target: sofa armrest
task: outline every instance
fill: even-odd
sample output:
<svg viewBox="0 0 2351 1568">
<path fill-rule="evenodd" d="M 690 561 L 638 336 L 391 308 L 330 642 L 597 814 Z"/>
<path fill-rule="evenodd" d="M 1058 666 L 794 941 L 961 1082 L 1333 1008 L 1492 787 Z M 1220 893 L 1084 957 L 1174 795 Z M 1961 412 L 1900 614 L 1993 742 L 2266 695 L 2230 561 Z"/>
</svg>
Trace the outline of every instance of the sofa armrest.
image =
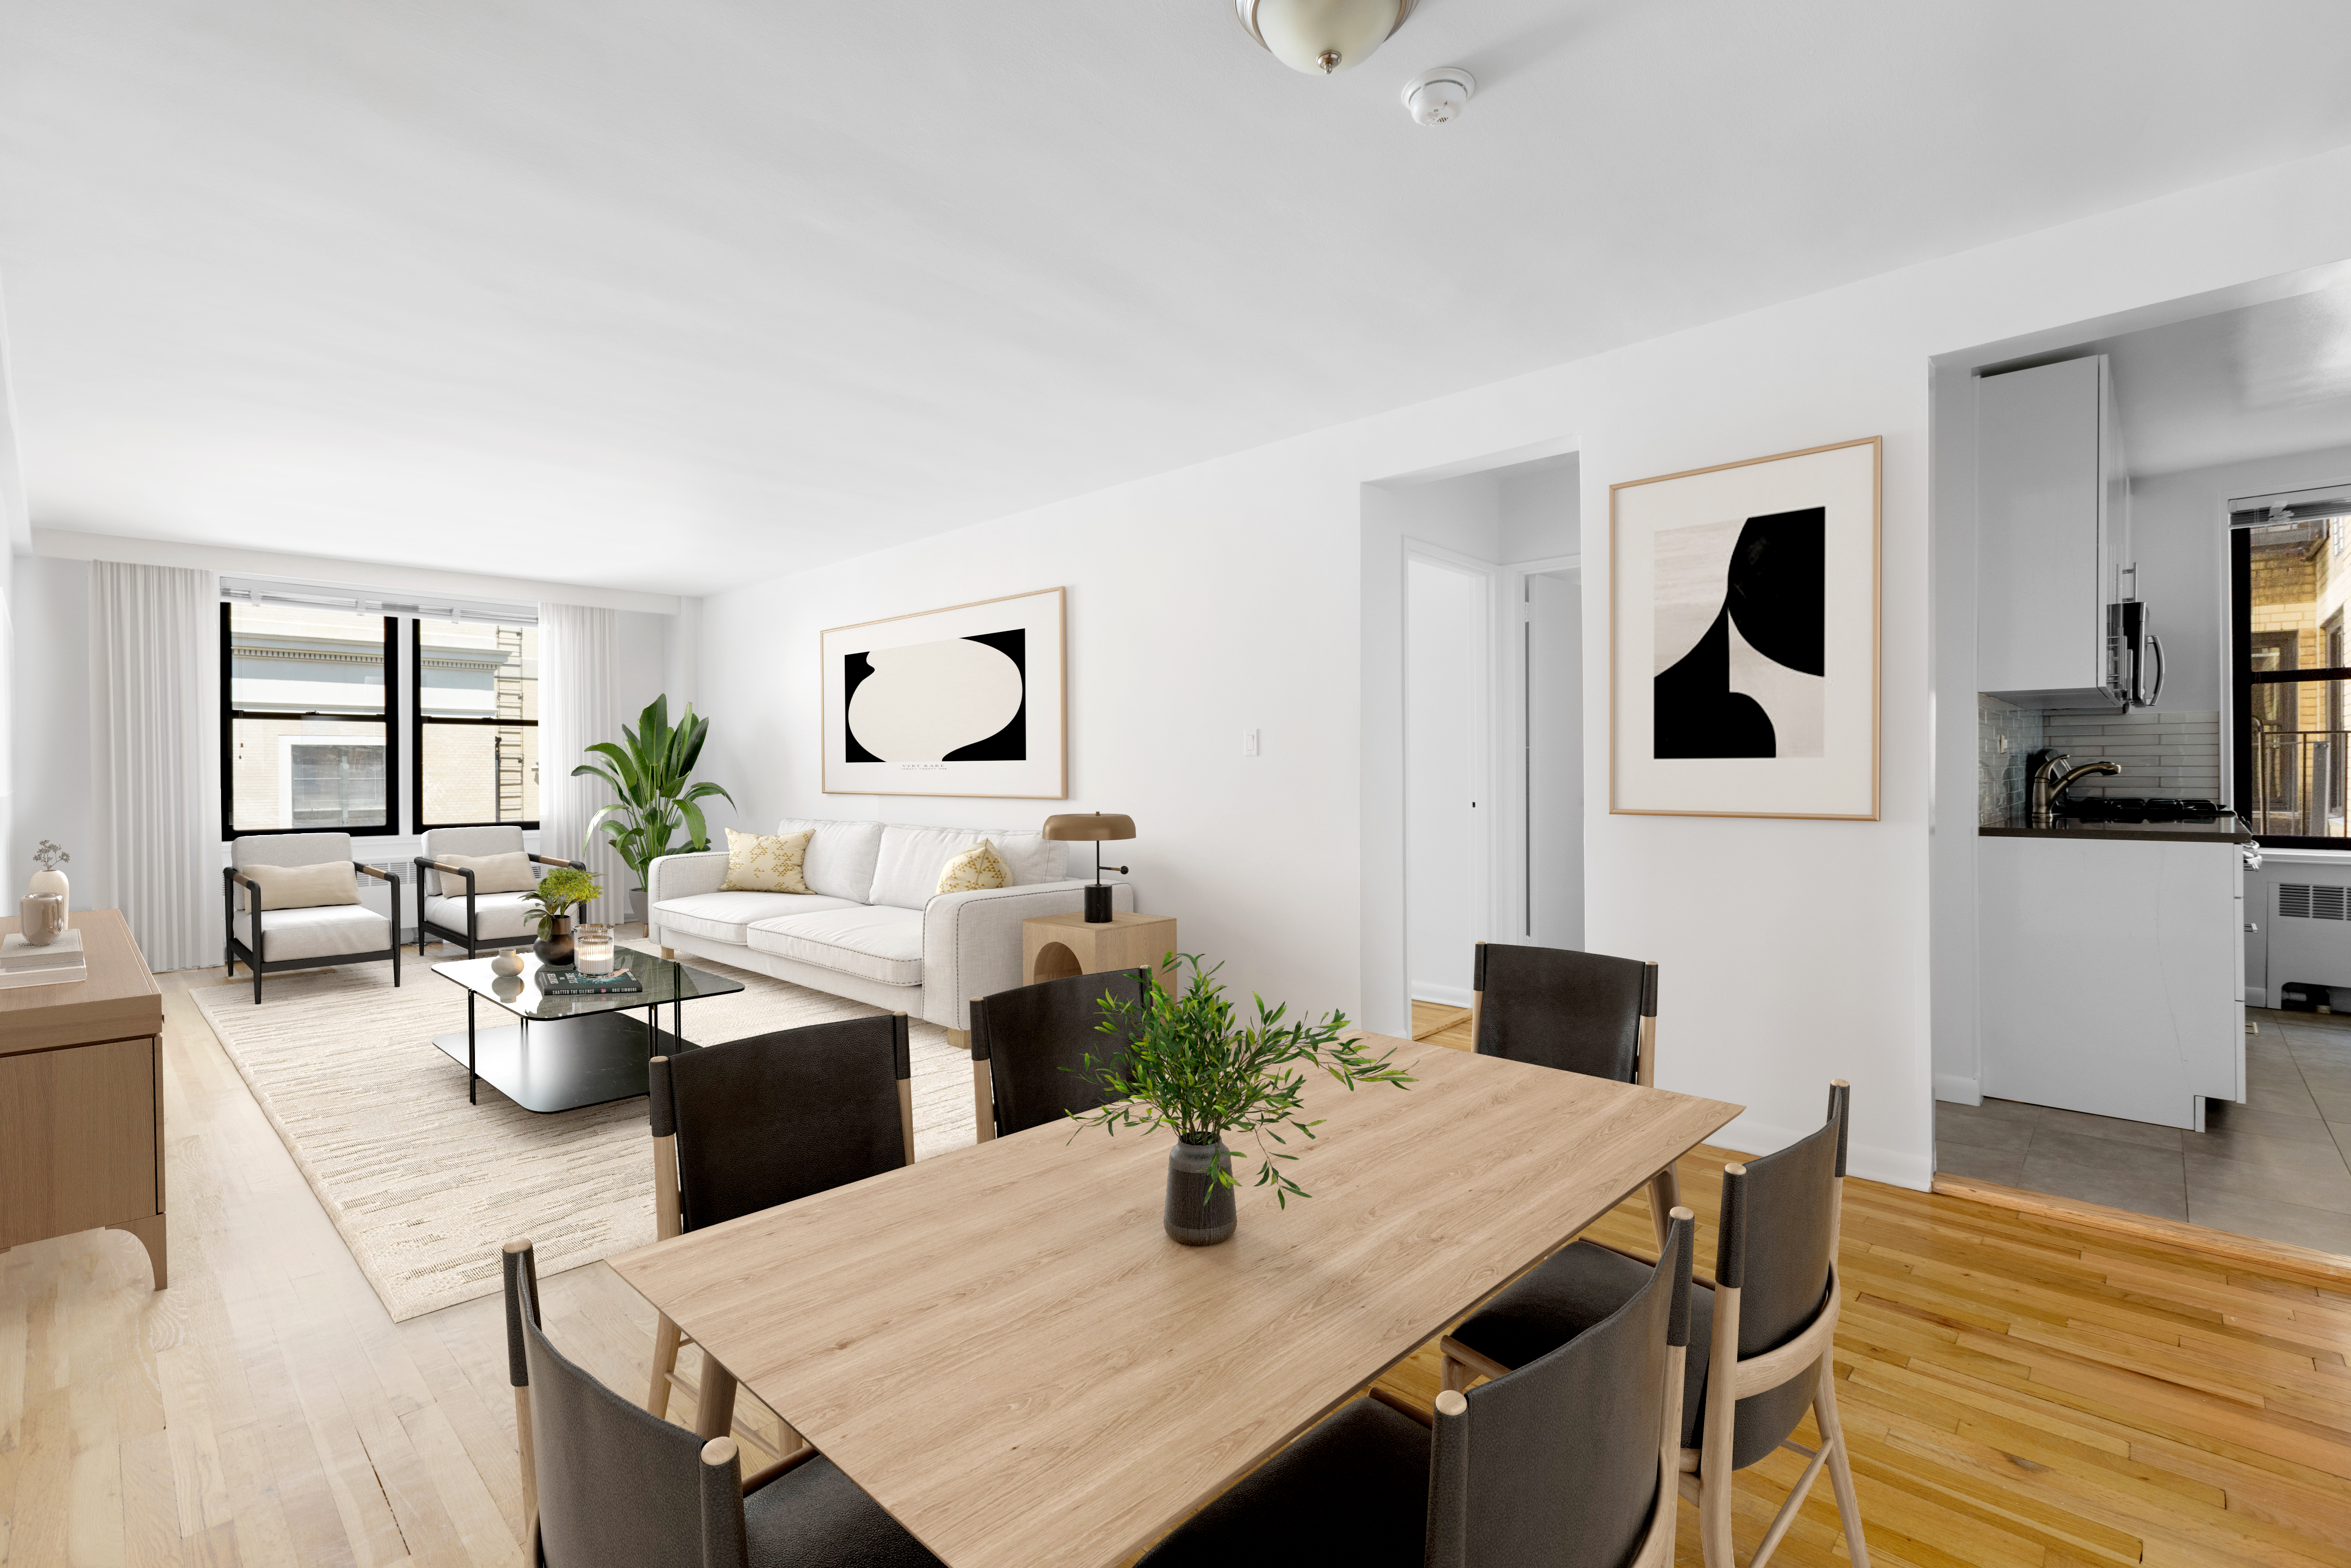
<svg viewBox="0 0 2351 1568">
<path fill-rule="evenodd" d="M 725 880 L 729 856 L 724 850 L 668 855 L 652 861 L 646 870 L 646 902 L 649 921 L 653 921 L 652 908 L 663 901 L 719 891 Z"/>
<path fill-rule="evenodd" d="M 1013 988 L 1025 983 L 1021 968 L 1022 922 L 1035 916 L 1081 912 L 1086 880 L 1069 881 L 936 895 L 925 906 L 924 924 L 923 1008 L 925 1019 L 950 1029 L 968 1030 L 968 998 Z M 1131 883 L 1112 883 L 1113 909 L 1132 913 L 1134 897 Z"/>
</svg>

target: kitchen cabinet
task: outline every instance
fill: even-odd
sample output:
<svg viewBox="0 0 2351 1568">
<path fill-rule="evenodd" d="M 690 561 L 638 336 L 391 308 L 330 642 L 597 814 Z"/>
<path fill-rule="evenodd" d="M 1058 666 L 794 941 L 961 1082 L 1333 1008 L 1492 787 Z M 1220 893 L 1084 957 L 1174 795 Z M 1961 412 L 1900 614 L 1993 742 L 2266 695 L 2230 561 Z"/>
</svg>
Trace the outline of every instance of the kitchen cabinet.
<svg viewBox="0 0 2351 1568">
<path fill-rule="evenodd" d="M 2202 1097 L 2241 1100 L 2244 1065 L 2241 918 L 2242 853 L 2235 842 L 2067 838 L 2046 835 L 1979 839 L 1980 1088 L 1984 1095 L 2181 1128 L 2200 1127 Z"/>
<path fill-rule="evenodd" d="M 2128 482 L 2106 358 L 2102 354 L 1984 377 L 1978 380 L 1978 689 L 2025 706 L 2116 706 L 2124 680 L 2108 606 L 2137 593 L 2130 565 Z"/>
</svg>

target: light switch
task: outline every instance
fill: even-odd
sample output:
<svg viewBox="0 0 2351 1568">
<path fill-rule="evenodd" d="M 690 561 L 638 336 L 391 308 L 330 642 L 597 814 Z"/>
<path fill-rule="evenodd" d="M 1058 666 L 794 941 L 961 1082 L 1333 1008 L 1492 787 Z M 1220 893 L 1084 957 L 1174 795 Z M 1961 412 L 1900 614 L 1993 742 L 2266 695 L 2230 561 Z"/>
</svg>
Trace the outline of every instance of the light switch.
<svg viewBox="0 0 2351 1568">
<path fill-rule="evenodd" d="M 1242 752 L 1243 757 L 1257 757 L 1259 753 L 1259 731 L 1254 728 L 1244 730 Z"/>
</svg>

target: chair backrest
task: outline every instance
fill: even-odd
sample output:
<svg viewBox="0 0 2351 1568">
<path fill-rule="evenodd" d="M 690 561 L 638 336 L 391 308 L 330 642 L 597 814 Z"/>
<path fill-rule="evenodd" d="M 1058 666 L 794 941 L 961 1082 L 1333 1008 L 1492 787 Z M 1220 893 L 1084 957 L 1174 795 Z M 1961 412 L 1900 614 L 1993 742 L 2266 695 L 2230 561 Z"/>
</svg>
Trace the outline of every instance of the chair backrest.
<svg viewBox="0 0 2351 1568">
<path fill-rule="evenodd" d="M 1615 1313 L 1533 1362 L 1468 1391 L 1458 1406 L 1442 1396 L 1435 1423 L 1426 1562 L 1429 1568 L 1625 1568 L 1656 1530 L 1667 1531 L 1677 1495 L 1667 1491 L 1664 1458 L 1669 1442 L 1677 1458 L 1680 1414 L 1679 1358 L 1689 1336 L 1692 1222 L 1677 1208 L 1657 1270 Z"/>
<path fill-rule="evenodd" d="M 1473 988 L 1477 993 L 1476 1052 L 1627 1082 L 1638 1080 L 1643 1020 L 1656 1012 L 1656 965 L 1573 950 L 1485 943 L 1477 946 Z"/>
<path fill-rule="evenodd" d="M 523 1247 L 503 1254 L 510 1381 L 528 1392 L 527 1443 L 539 1527 L 540 1558 L 549 1568 L 624 1563 L 650 1568 L 705 1568 L 703 1439 L 615 1394 L 558 1351 L 542 1332 L 532 1253 Z M 738 1479 L 732 1504 L 739 1539 L 741 1507 Z"/>
<path fill-rule="evenodd" d="M 254 865 L 294 867 L 353 861 L 350 834 L 339 832 L 249 835 L 237 838 L 231 844 L 231 862 L 239 869 Z"/>
<path fill-rule="evenodd" d="M 444 854 L 475 857 L 521 852 L 525 849 L 522 827 L 508 824 L 427 830 L 422 836 L 421 853 L 428 861 Z M 441 892 L 439 874 L 428 870 L 423 873 L 423 893 L 437 896 Z M 463 894 L 462 878 L 459 885 L 448 890 L 453 894 Z"/>
<path fill-rule="evenodd" d="M 1009 1134 L 1099 1107 L 1108 1099 L 1082 1066 L 1089 1053 L 1100 1064 L 1122 1055 L 1126 1036 L 1102 1032 L 1104 998 L 1139 1006 L 1149 977 L 1143 969 L 1080 974 L 971 999 L 969 1009 L 973 1061 L 987 1062 L 998 1135 Z"/>
<path fill-rule="evenodd" d="M 1821 1129 L 1777 1153 L 1725 1171 L 1715 1277 L 1720 1285 L 1739 1291 L 1738 1356 L 1747 1360 L 1780 1347 L 1810 1327 L 1826 1303 L 1842 1211 L 1839 1184 L 1846 1169 L 1850 1090 L 1842 1082 L 1831 1087 L 1826 1120 Z M 1809 1409 L 1815 1391 L 1813 1378 L 1798 1376 L 1776 1388 L 1741 1398 L 1737 1407 L 1732 1466 L 1742 1469 L 1760 1460 L 1790 1434 Z M 1727 1375 L 1728 1369 L 1709 1365 L 1708 1376 Z"/>
<path fill-rule="evenodd" d="M 649 1074 L 650 1124 L 653 1138 L 674 1136 L 683 1229 L 696 1229 L 907 1165 L 901 1086 L 912 1078 L 908 1019 L 901 1013 L 804 1026 L 654 1059 Z"/>
</svg>

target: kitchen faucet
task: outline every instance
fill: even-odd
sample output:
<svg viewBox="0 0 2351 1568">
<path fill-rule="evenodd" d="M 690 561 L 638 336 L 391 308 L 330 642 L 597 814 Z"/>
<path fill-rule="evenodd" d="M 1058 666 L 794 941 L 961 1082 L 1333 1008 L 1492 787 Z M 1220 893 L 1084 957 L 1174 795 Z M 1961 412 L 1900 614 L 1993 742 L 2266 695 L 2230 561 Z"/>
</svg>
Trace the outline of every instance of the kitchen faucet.
<svg viewBox="0 0 2351 1568">
<path fill-rule="evenodd" d="M 2054 825 L 2054 809 L 2071 786 L 2084 777 L 2096 775 L 2116 776 L 2121 772 L 2118 763 L 2103 759 L 2068 769 L 2069 755 L 2053 753 L 2034 768 L 2030 782 L 2030 826 L 2045 829 Z"/>
</svg>

